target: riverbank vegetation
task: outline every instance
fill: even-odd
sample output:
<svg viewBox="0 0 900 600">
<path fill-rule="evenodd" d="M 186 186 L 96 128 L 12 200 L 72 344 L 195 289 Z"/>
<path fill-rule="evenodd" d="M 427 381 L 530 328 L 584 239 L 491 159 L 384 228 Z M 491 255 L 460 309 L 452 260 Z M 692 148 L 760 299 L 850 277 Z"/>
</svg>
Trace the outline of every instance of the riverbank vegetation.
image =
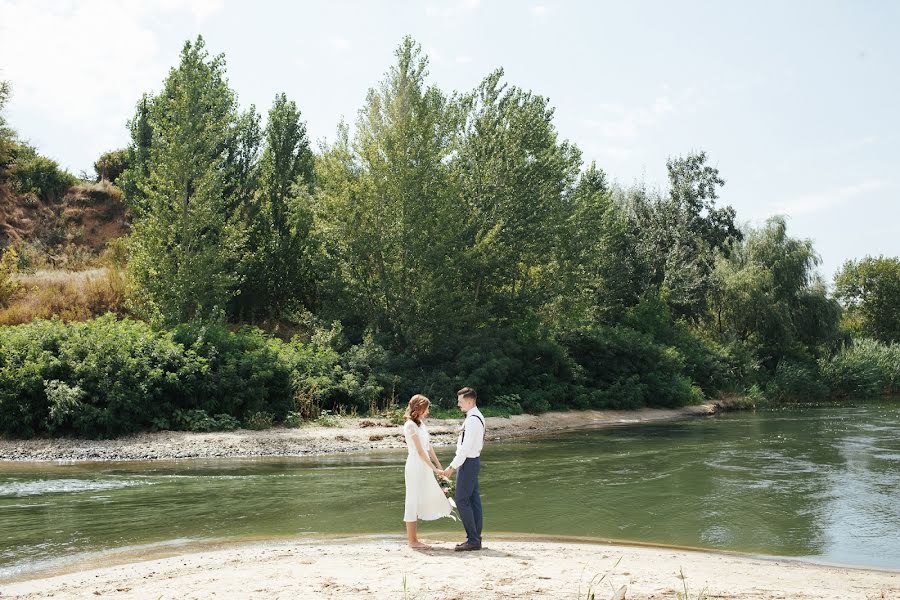
<svg viewBox="0 0 900 600">
<path fill-rule="evenodd" d="M 54 242 L 18 234 L 8 208 L 0 279 L 0 374 L 0 432 L 8 436 L 74 435 L 103 438 L 146 429 L 208 430 L 292 424 L 338 412 L 383 412 L 416 392 L 449 409 L 463 384 L 477 388 L 483 403 L 502 413 L 573 408 L 676 407 L 727 394 L 771 401 L 816 400 L 897 393 L 900 376 L 900 259 L 879 257 L 847 262 L 829 292 L 812 241 L 791 237 L 786 217 L 774 217 L 759 227 L 740 227 L 734 210 L 723 201 L 725 179 L 705 152 L 671 157 L 666 189 L 615 185 L 598 164 L 585 164 L 577 146 L 559 138 L 548 99 L 506 81 L 502 68 L 488 74 L 474 90 L 448 93 L 429 80 L 427 58 L 412 39 L 404 39 L 381 82 L 369 90 L 354 125 L 340 123 L 333 141 L 312 149 L 298 105 L 283 94 L 276 95 L 264 121 L 254 106 L 242 108 L 227 81 L 224 56 L 210 56 L 202 38 L 189 42 L 157 93 L 140 97 L 130 124 L 131 144 L 98 157 L 95 181 L 79 181 L 23 142 L 0 120 L 0 193 L 4 206 L 40 205 L 56 225 Z M 62 276 L 57 284 L 46 283 L 47 248 L 73 247 L 81 235 L 96 242 L 76 264 L 96 268 L 97 277 Z M 61 236 L 60 222 L 86 216 L 96 219 Z M 3 84 L 0 111 L 11 89 Z"/>
</svg>

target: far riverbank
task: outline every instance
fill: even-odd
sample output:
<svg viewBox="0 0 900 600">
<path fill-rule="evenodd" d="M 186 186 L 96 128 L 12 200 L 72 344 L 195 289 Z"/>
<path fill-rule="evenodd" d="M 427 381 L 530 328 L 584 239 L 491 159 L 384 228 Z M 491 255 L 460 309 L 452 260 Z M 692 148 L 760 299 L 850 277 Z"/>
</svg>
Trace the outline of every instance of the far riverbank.
<svg viewBox="0 0 900 600">
<path fill-rule="evenodd" d="M 319 455 L 406 447 L 402 429 L 385 418 L 341 418 L 337 427 L 307 425 L 297 428 L 274 428 L 260 431 L 243 429 L 227 432 L 202 433 L 165 431 L 139 434 L 108 440 L 64 439 L 0 440 L 0 461 L 117 461 L 204 458 L 228 458 Z M 486 418 L 487 438 L 493 442 L 589 427 L 600 428 L 713 415 L 721 406 L 715 402 L 673 409 L 657 409 L 647 408 L 631 411 L 601 410 L 553 412 L 536 415 L 516 415 L 508 417 L 490 417 Z M 455 443 L 460 419 L 429 419 L 427 423 L 435 446 L 450 446 Z"/>
</svg>

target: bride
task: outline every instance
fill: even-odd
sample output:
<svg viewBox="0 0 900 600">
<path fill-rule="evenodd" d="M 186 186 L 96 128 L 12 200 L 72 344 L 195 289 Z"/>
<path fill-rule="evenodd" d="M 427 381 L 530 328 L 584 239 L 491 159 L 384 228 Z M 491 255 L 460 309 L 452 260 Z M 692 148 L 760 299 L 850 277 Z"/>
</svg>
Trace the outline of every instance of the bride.
<svg viewBox="0 0 900 600">
<path fill-rule="evenodd" d="M 426 397 L 418 393 L 411 398 L 404 415 L 404 430 L 408 451 L 408 455 L 405 467 L 405 479 L 406 493 L 404 518 L 409 546 L 416 549 L 426 549 L 430 547 L 417 540 L 417 519 L 432 520 L 451 515 L 451 504 L 441 489 L 435 477 L 443 468 L 430 443 L 430 436 L 423 422 L 429 413 L 430 400 Z"/>
</svg>

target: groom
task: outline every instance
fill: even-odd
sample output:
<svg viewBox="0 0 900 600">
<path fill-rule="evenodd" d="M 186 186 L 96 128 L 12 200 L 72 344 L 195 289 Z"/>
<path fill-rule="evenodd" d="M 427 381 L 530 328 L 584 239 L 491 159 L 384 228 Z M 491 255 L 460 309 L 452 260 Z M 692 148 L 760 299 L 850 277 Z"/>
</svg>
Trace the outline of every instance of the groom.
<svg viewBox="0 0 900 600">
<path fill-rule="evenodd" d="M 456 546 L 455 551 L 472 551 L 481 549 L 482 517 L 482 507 L 479 491 L 478 476 L 480 469 L 480 453 L 483 447 L 485 428 L 483 416 L 476 406 L 477 395 L 473 389 L 466 387 L 457 392 L 458 406 L 466 415 L 460 436 L 458 437 L 456 455 L 447 469 L 442 472 L 445 477 L 451 477 L 454 471 L 458 471 L 455 498 L 456 504 L 467 535 L 467 541 Z"/>
</svg>

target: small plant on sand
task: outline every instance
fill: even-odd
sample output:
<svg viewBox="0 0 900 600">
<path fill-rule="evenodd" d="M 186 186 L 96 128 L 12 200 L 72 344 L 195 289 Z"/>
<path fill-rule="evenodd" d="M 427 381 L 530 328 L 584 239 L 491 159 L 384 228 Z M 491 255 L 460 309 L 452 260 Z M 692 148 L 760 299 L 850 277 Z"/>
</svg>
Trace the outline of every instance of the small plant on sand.
<svg viewBox="0 0 900 600">
<path fill-rule="evenodd" d="M 679 577 L 682 581 L 683 588 L 683 592 L 677 592 L 676 594 L 677 600 L 691 600 L 691 598 L 685 575 L 681 566 L 679 569 Z M 695 600 L 707 600 L 708 596 L 706 587 L 696 595 Z"/>
<path fill-rule="evenodd" d="M 612 566 L 606 572 L 595 574 L 588 583 L 588 587 L 584 596 L 582 596 L 582 583 L 584 576 L 584 568 L 579 583 L 578 600 L 597 600 L 603 596 L 598 597 L 599 590 L 597 589 L 603 581 L 605 581 L 611 573 L 619 564 L 623 557 L 620 556 Z M 612 593 L 609 600 L 624 600 L 625 596 L 626 586 L 621 586 L 618 590 L 614 589 L 612 582 L 607 581 Z"/>
<path fill-rule="evenodd" d="M 390 410 L 386 412 L 386 416 L 389 422 L 393 425 L 398 426 L 402 426 L 404 423 L 404 409 L 398 407 Z"/>
<path fill-rule="evenodd" d="M 297 428 L 302 426 L 303 422 L 303 418 L 300 412 L 296 411 L 289 411 L 286 416 L 284 420 L 284 426 L 290 428 Z"/>
<path fill-rule="evenodd" d="M 247 418 L 245 424 L 248 429 L 259 430 L 268 429 L 272 427 L 273 423 L 273 416 L 271 413 L 260 411 L 252 414 Z"/>
<path fill-rule="evenodd" d="M 328 410 L 322 410 L 315 420 L 316 425 L 324 427 L 337 427 L 341 425 L 341 418 L 339 415 L 335 414 Z"/>
</svg>

